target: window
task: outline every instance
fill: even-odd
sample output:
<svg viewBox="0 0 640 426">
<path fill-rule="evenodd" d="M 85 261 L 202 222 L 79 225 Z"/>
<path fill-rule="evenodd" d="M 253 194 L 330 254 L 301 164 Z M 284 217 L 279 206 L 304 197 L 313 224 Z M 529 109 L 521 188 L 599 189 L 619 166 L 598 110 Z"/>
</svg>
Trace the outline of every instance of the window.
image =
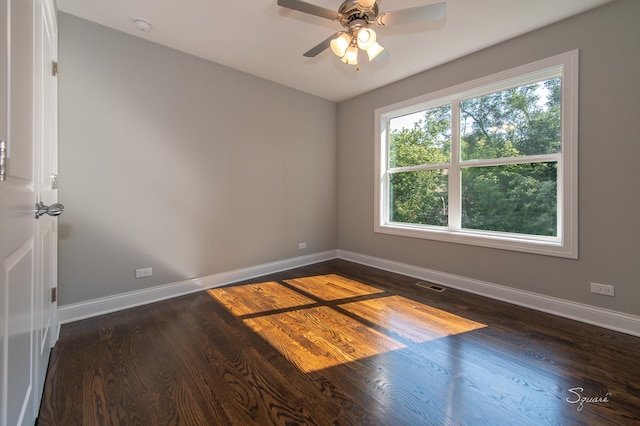
<svg viewBox="0 0 640 426">
<path fill-rule="evenodd" d="M 578 52 L 574 51 L 531 64 L 376 110 L 376 200 L 375 231 L 384 233 L 573 258 L 577 258 L 577 136 Z"/>
</svg>

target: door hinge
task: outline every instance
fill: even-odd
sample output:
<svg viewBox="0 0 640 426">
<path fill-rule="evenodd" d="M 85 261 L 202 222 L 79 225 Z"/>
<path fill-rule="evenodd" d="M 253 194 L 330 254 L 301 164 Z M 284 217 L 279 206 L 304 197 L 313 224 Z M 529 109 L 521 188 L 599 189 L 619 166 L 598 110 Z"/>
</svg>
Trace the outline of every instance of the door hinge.
<svg viewBox="0 0 640 426">
<path fill-rule="evenodd" d="M 55 77 L 57 77 L 58 73 L 58 62 L 56 61 L 52 61 L 52 75 Z"/>
<path fill-rule="evenodd" d="M 55 288 L 51 288 L 51 301 L 52 303 L 57 301 L 57 287 L 53 287 Z"/>
<path fill-rule="evenodd" d="M 5 181 L 6 179 L 7 157 L 7 145 L 6 141 L 0 141 L 0 182 Z"/>
</svg>

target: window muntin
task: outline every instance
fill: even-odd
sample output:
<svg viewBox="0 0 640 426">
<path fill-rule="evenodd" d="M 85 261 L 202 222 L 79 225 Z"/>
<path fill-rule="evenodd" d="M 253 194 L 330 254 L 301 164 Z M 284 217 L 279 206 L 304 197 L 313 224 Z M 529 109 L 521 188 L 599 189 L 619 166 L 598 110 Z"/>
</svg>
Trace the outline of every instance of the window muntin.
<svg viewBox="0 0 640 426">
<path fill-rule="evenodd" d="M 387 233 L 577 258 L 577 51 L 575 51 L 389 107 L 376 110 L 376 118 L 380 131 L 377 139 L 376 218 L 375 231 Z"/>
</svg>

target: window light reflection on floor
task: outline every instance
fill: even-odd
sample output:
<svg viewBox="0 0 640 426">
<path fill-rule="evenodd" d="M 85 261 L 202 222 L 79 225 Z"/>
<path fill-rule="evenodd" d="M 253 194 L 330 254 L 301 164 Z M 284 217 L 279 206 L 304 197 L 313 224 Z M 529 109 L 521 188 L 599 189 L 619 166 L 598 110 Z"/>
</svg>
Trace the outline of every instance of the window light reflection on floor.
<svg viewBox="0 0 640 426">
<path fill-rule="evenodd" d="M 284 284 L 273 281 L 217 288 L 208 291 L 210 295 L 252 330 L 258 334 L 303 372 L 310 372 L 355 361 L 431 340 L 486 327 L 481 324 L 401 296 L 389 294 L 382 290 L 334 274 L 286 280 Z"/>
</svg>

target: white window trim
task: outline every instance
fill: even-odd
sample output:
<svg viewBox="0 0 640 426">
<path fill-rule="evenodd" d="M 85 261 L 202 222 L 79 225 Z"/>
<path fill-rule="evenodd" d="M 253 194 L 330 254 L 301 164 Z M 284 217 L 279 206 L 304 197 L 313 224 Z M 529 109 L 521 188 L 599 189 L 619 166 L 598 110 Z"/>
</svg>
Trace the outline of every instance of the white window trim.
<svg viewBox="0 0 640 426">
<path fill-rule="evenodd" d="M 578 255 L 578 86 L 578 49 L 562 54 L 404 101 L 375 110 L 375 189 L 374 232 L 523 252 L 576 259 Z M 388 222 L 387 177 L 387 127 L 390 118 L 423 110 L 459 99 L 490 93 L 504 88 L 505 81 L 509 80 L 509 85 L 518 86 L 541 80 L 549 75 L 549 71 L 557 71 L 562 78 L 562 100 L 561 159 L 558 163 L 558 237 L 548 237 L 440 227 Z M 459 190 L 454 189 L 450 191 L 449 205 L 459 206 Z M 452 156 L 457 156 L 457 144 L 452 143 Z M 452 128 L 452 135 L 459 133 L 457 128 Z M 460 113 L 454 110 L 452 114 Z"/>
</svg>

